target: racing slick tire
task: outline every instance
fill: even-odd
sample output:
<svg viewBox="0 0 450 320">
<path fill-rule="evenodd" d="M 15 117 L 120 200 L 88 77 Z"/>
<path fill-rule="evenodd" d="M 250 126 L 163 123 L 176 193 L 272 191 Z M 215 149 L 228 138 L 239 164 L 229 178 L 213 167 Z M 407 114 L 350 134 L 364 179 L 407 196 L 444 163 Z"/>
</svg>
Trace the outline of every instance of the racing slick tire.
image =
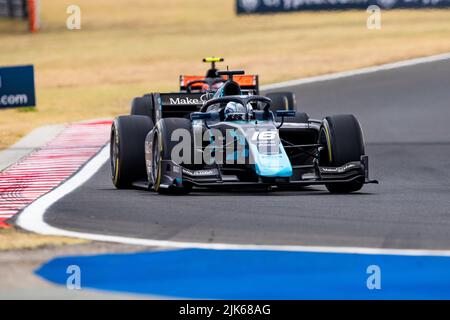
<svg viewBox="0 0 450 320">
<path fill-rule="evenodd" d="M 155 191 L 161 194 L 188 194 L 192 189 L 192 185 L 184 183 L 180 186 L 171 186 L 168 188 L 161 188 L 161 182 L 163 173 L 162 162 L 164 160 L 171 160 L 172 149 L 180 142 L 178 141 L 171 141 L 171 133 L 177 129 L 184 129 L 192 133 L 192 125 L 190 119 L 180 118 L 164 118 L 159 121 L 155 127 L 153 139 L 152 162 L 152 167 L 150 180 Z"/>
<path fill-rule="evenodd" d="M 110 156 L 111 174 L 113 183 L 117 189 L 125 189 L 130 188 L 133 182 L 139 180 L 146 179 L 145 150 L 145 139 L 148 133 L 153 127 L 153 121 L 147 116 L 135 115 L 116 117 L 111 127 L 110 148 Z"/>
<path fill-rule="evenodd" d="M 336 115 L 325 117 L 323 120 L 319 135 L 319 142 L 325 147 L 320 157 L 320 165 L 338 167 L 353 161 L 360 161 L 361 157 L 365 152 L 364 140 L 362 130 L 358 121 L 354 115 Z M 334 193 L 350 193 L 360 190 L 363 186 L 364 182 L 364 178 L 362 178 L 351 182 L 345 183 L 325 184 L 329 192 Z"/>
<path fill-rule="evenodd" d="M 276 110 L 296 110 L 296 103 L 295 96 L 293 92 L 276 92 L 272 93 L 268 93 L 266 96 L 272 100 L 271 109 L 271 111 L 276 112 Z"/>
<path fill-rule="evenodd" d="M 153 96 L 152 94 L 148 94 L 141 97 L 137 97 L 132 100 L 131 105 L 131 115 L 135 115 L 146 116 L 151 117 L 149 118 L 154 119 L 153 114 L 154 109 Z"/>
</svg>

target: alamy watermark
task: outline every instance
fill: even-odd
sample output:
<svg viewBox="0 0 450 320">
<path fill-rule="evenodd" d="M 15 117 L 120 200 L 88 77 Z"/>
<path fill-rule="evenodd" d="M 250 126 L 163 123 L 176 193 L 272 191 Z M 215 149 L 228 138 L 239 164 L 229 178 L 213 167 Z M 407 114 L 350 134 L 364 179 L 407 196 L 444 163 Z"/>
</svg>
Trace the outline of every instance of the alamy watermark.
<svg viewBox="0 0 450 320">
<path fill-rule="evenodd" d="M 67 279 L 66 284 L 67 289 L 72 290 L 80 290 L 81 288 L 81 268 L 77 265 L 71 265 L 67 267 L 66 272 L 69 275 Z"/>
<path fill-rule="evenodd" d="M 381 30 L 382 26 L 381 8 L 376 5 L 372 5 L 368 7 L 366 11 L 370 14 L 368 18 L 366 23 L 367 29 L 372 30 Z"/>
<path fill-rule="evenodd" d="M 197 131 L 194 127 L 193 133 L 189 130 L 180 128 L 173 131 L 171 135 L 171 141 L 176 143 L 171 151 L 171 160 L 178 164 L 255 164 L 254 154 L 264 157 L 271 157 L 271 165 L 278 166 L 277 160 L 283 161 L 282 157 L 276 157 L 282 153 L 280 147 L 281 141 L 275 126 L 274 128 L 258 129 L 250 128 L 244 132 L 237 129 L 226 129 L 224 131 L 212 128 L 203 131 L 200 127 Z M 146 149 L 148 154 L 150 145 L 146 144 Z"/>
<path fill-rule="evenodd" d="M 377 265 L 369 265 L 366 270 L 366 272 L 369 276 L 366 281 L 366 285 L 369 290 L 381 290 L 381 268 Z"/>
<path fill-rule="evenodd" d="M 81 8 L 77 5 L 71 5 L 67 7 L 66 12 L 69 15 L 66 20 L 66 26 L 68 30 L 80 30 L 81 28 Z"/>
</svg>

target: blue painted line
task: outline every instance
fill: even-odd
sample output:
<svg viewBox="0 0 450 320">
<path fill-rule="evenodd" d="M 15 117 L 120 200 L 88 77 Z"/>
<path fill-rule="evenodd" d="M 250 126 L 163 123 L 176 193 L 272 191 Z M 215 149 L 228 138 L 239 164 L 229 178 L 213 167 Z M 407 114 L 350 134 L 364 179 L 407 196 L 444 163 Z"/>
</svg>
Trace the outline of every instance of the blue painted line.
<svg viewBox="0 0 450 320">
<path fill-rule="evenodd" d="M 450 299 L 450 257 L 438 257 L 320 253 L 263 251 L 183 249 L 183 250 L 150 252 L 127 254 L 109 254 L 105 255 L 64 257 L 53 259 L 36 270 L 36 274 L 56 284 L 65 285 L 69 276 L 66 272 L 69 265 L 76 265 L 81 268 L 81 288 L 86 288 L 140 294 L 187 298 L 222 299 Z M 366 272 L 369 265 L 377 265 L 380 269 L 381 289 L 368 290 L 366 281 L 371 275 Z"/>
</svg>

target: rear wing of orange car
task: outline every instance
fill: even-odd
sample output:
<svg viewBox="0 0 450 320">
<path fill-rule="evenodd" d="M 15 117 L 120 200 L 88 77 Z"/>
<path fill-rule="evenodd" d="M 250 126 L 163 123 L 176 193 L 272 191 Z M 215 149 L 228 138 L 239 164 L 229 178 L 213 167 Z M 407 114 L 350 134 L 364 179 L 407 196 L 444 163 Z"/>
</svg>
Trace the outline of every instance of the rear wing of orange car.
<svg viewBox="0 0 450 320">
<path fill-rule="evenodd" d="M 238 83 L 243 91 L 251 91 L 255 94 L 259 94 L 259 79 L 258 75 L 235 75 L 233 78 L 234 81 Z M 180 92 L 186 92 L 188 84 L 192 82 L 191 89 L 194 90 L 201 90 L 203 85 L 200 81 L 205 80 L 205 76 L 189 75 L 180 75 Z M 225 77 L 222 78 L 226 81 Z"/>
</svg>

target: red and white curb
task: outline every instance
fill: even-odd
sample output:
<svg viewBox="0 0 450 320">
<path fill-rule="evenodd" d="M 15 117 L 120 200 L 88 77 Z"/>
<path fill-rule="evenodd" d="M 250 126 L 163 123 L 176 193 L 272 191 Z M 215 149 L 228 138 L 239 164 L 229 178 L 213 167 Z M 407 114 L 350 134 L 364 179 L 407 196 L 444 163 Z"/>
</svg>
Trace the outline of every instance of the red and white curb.
<svg viewBox="0 0 450 320">
<path fill-rule="evenodd" d="M 41 148 L 36 150 L 13 165 L 0 173 L 0 227 L 8 227 L 6 221 L 18 213 L 32 202 L 55 188 L 74 174 L 108 142 L 110 133 L 111 121 L 90 121 L 70 124 L 53 140 Z"/>
</svg>

